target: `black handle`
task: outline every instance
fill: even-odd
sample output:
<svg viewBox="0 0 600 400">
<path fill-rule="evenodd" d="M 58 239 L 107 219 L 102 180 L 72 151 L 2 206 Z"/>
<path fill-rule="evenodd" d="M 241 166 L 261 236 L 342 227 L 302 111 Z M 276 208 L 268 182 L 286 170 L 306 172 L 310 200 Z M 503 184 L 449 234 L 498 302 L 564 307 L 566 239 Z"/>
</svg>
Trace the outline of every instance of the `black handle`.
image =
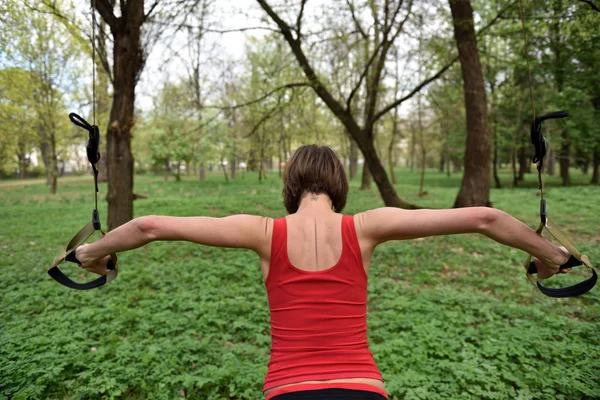
<svg viewBox="0 0 600 400">
<path fill-rule="evenodd" d="M 596 271 L 592 269 L 593 275 L 586 280 L 572 286 L 564 288 L 547 288 L 541 285 L 540 282 L 537 282 L 537 286 L 541 292 L 550 297 L 559 298 L 574 297 L 579 296 L 586 293 L 592 289 L 595 285 L 597 281 L 597 276 Z"/>
<path fill-rule="evenodd" d="M 572 286 L 564 288 L 548 288 L 541 285 L 539 281 L 537 283 L 539 290 L 547 296 L 556 298 L 575 297 L 584 294 L 593 288 L 597 281 L 597 276 L 596 271 L 592 269 L 592 276 L 586 280 Z M 583 262 L 571 255 L 567 262 L 561 265 L 558 269 L 562 270 L 583 265 Z M 530 274 L 535 274 L 538 272 L 534 261 L 531 261 L 527 272 Z"/>
<path fill-rule="evenodd" d="M 87 290 L 95 288 L 104 285 L 107 281 L 107 276 L 102 276 L 90 282 L 86 283 L 77 283 L 73 281 L 61 272 L 57 266 L 48 270 L 48 274 L 55 280 L 59 283 L 67 287 L 78 290 Z"/>
<path fill-rule="evenodd" d="M 567 262 L 563 264 L 559 267 L 560 270 L 564 270 L 570 268 L 583 265 L 583 262 L 579 260 L 572 255 L 571 255 Z M 531 274 L 535 274 L 538 272 L 535 264 L 534 261 L 531 261 L 528 269 L 527 273 Z"/>
</svg>

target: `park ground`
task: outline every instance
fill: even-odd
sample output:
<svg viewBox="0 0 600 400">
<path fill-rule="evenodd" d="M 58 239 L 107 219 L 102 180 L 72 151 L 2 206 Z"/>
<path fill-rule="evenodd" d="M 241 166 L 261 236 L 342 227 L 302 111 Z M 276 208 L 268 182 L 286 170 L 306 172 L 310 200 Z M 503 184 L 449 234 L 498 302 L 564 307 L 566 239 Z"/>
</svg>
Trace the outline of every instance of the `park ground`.
<svg viewBox="0 0 600 400">
<path fill-rule="evenodd" d="M 60 178 L 58 194 L 52 196 L 43 181 L 9 180 L 0 184 L 0 399 L 260 399 L 270 346 L 268 305 L 257 256 L 245 250 L 211 248 L 187 243 L 153 243 L 142 249 L 119 254 L 120 275 L 106 287 L 89 291 L 75 291 L 60 286 L 45 273 L 54 257 L 90 217 L 93 201 L 91 176 Z M 600 287 L 577 299 L 553 299 L 545 297 L 527 281 L 522 266 L 527 256 L 521 251 L 505 247 L 478 234 L 388 243 L 379 247 L 374 254 L 369 280 L 368 324 L 371 349 L 385 380 L 390 399 L 600 399 Z M 247 173 L 227 183 L 216 173 L 203 182 L 184 176 L 182 182 L 164 181 L 162 176 L 137 175 L 134 191 L 149 198 L 135 201 L 135 216 L 150 214 L 223 216 L 237 212 L 279 217 L 286 215 L 281 200 L 281 183 L 276 172 L 260 183 L 255 173 Z M 600 187 L 586 185 L 590 177 L 574 174 L 572 187 L 560 188 L 558 177 L 550 177 L 547 196 L 549 215 L 574 238 L 575 245 L 598 265 L 600 258 L 599 207 Z M 418 197 L 419 174 L 399 168 L 397 190 L 402 199 L 428 207 L 452 207 L 461 179 L 428 170 L 425 183 L 426 197 Z M 537 227 L 539 198 L 534 174 L 529 174 L 520 188 L 491 189 L 492 205 L 511 214 L 533 227 Z M 359 181 L 353 181 L 346 213 L 351 214 L 383 205 L 377 190 L 359 191 Z M 590 275 L 587 270 L 547 280 L 548 285 L 570 285 Z M 75 267 L 63 264 L 65 272 L 80 281 L 91 280 Z M 101 217 L 106 218 L 106 202 L 100 201 Z M 100 184 L 100 200 L 106 192 L 106 184 Z"/>
</svg>

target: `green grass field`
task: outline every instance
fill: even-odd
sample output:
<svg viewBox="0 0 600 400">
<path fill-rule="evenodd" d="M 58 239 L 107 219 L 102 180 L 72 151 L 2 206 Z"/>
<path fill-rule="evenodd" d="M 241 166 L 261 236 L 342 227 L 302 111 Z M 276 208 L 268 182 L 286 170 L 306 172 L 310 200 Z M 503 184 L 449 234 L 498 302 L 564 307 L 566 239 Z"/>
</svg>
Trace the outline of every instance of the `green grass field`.
<svg viewBox="0 0 600 400">
<path fill-rule="evenodd" d="M 91 291 L 74 291 L 58 285 L 45 273 L 53 258 L 78 230 L 89 220 L 93 203 L 92 177 L 61 178 L 58 195 L 50 195 L 42 181 L 0 181 L 0 399 L 260 399 L 269 351 L 269 310 L 257 256 L 249 251 L 211 248 L 185 243 L 153 243 L 142 249 L 119 255 L 120 275 L 111 285 Z M 521 265 L 527 257 L 523 252 L 499 245 L 477 234 L 388 243 L 375 250 L 369 280 L 369 333 L 371 349 L 383 375 L 391 399 L 600 399 L 600 286 L 579 299 L 547 299 L 528 282 Z M 183 182 L 163 181 L 162 176 L 136 176 L 135 191 L 150 197 L 135 202 L 135 215 L 155 214 L 224 216 L 233 213 L 247 213 L 280 217 L 286 214 L 281 201 L 281 185 L 276 172 L 260 184 L 251 172 L 227 184 L 217 172 L 202 184 L 194 177 L 184 177 Z M 560 188 L 556 177 L 551 178 L 547 195 L 549 215 L 575 239 L 577 247 L 599 265 L 600 186 L 587 186 L 588 176 L 577 175 L 574 187 Z M 419 174 L 399 169 L 398 195 L 411 202 L 430 207 L 452 207 L 461 179 L 429 171 L 426 178 L 427 197 L 417 197 Z M 538 201 L 535 175 L 528 175 L 525 188 L 492 190 L 493 206 L 508 212 L 535 228 L 538 222 Z M 357 180 L 352 185 L 346 213 L 351 214 L 383 205 L 377 190 L 359 192 Z M 585 271 L 554 278 L 553 284 L 570 285 L 590 273 Z M 92 279 L 75 267 L 63 264 L 65 271 L 81 281 Z M 106 205 L 102 201 L 101 216 L 106 218 Z M 106 192 L 106 184 L 101 184 L 101 198 Z"/>
</svg>

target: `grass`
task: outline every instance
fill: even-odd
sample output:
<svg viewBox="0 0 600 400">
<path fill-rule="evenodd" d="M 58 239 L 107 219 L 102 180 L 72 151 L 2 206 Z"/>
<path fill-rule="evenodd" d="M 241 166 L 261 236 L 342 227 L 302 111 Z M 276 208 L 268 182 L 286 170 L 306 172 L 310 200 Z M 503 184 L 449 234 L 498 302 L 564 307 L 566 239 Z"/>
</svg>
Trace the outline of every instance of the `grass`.
<svg viewBox="0 0 600 400">
<path fill-rule="evenodd" d="M 53 258 L 76 231 L 89 221 L 93 200 L 91 176 L 59 179 L 59 194 L 52 196 L 42 181 L 0 181 L 0 301 L 0 399 L 178 399 L 260 399 L 270 343 L 268 307 L 257 256 L 249 251 L 211 248 L 185 243 L 152 243 L 144 248 L 119 255 L 121 273 L 116 281 L 101 289 L 82 292 L 67 289 L 52 281 L 45 272 Z M 388 243 L 379 247 L 373 257 L 369 285 L 369 335 L 372 351 L 382 373 L 391 399 L 600 399 L 600 288 L 575 299 L 551 299 L 543 296 L 526 280 L 522 266 L 526 255 L 476 234 Z M 286 214 L 280 198 L 281 185 L 275 172 L 260 184 L 252 172 L 226 184 L 218 172 L 201 184 L 196 177 L 184 177 L 183 182 L 163 181 L 162 176 L 136 176 L 135 191 L 150 196 L 135 202 L 135 215 L 153 214 L 222 216 L 238 212 L 280 217 Z M 600 187 L 585 185 L 589 177 L 575 174 L 573 187 L 560 188 L 557 177 L 548 178 L 548 213 L 575 238 L 577 247 L 594 261 L 600 259 L 599 206 Z M 400 168 L 396 187 L 402 199 L 428 207 L 451 207 L 460 184 L 460 177 L 428 171 L 426 178 L 427 197 L 418 198 L 419 175 Z M 491 190 L 493 205 L 536 227 L 538 203 L 535 175 L 530 174 L 522 188 Z M 346 213 L 351 214 L 383 205 L 377 190 L 358 191 L 359 181 L 353 181 Z M 584 278 L 589 270 L 554 278 L 554 285 L 568 285 Z M 82 281 L 90 278 L 76 268 L 64 264 L 66 273 Z M 106 218 L 106 204 L 101 201 L 100 215 Z M 106 184 L 100 184 L 101 197 L 106 193 Z"/>
</svg>

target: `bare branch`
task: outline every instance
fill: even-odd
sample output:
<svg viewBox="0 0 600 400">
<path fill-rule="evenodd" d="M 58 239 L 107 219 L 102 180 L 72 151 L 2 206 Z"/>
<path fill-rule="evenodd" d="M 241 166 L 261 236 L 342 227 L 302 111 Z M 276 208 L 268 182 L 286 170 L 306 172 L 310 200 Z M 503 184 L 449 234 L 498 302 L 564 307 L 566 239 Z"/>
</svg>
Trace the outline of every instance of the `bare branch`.
<svg viewBox="0 0 600 400">
<path fill-rule="evenodd" d="M 396 100 L 392 103 L 377 113 L 373 118 L 373 122 L 377 121 L 380 118 L 388 112 L 398 106 L 405 101 L 409 99 L 430 83 L 440 77 L 459 59 L 458 55 L 440 69 L 437 73 L 423 81 L 417 86 L 409 93 L 401 98 Z"/>
<path fill-rule="evenodd" d="M 231 106 L 203 106 L 203 108 L 208 108 L 224 110 L 232 110 L 249 106 L 257 103 L 269 97 L 275 93 L 285 89 L 293 88 L 298 87 L 310 87 L 311 85 L 307 82 L 297 82 L 295 83 L 285 84 L 274 89 L 269 92 L 258 98 L 245 103 L 238 104 Z"/>
<path fill-rule="evenodd" d="M 393 20 L 391 21 L 388 29 L 384 30 L 382 41 L 383 45 L 376 67 L 372 82 L 370 84 L 370 92 L 367 100 L 366 117 L 367 125 L 375 121 L 374 117 L 377 103 L 377 95 L 379 91 L 379 87 L 388 52 L 394 42 L 402 31 L 403 26 L 410 16 L 412 12 L 413 1 L 411 0 L 408 6 L 407 13 L 404 19 L 400 23 L 396 31 L 391 39 L 388 37 L 393 25 Z M 403 2 L 401 1 L 397 9 L 395 10 L 393 18 L 395 19 L 399 12 L 400 6 Z"/>
<path fill-rule="evenodd" d="M 352 18 L 357 29 L 360 33 L 363 38 L 366 39 L 369 37 L 367 35 L 361 26 L 359 21 L 355 13 L 355 9 L 354 5 L 350 0 L 346 0 L 348 6 L 350 10 Z"/>
<path fill-rule="evenodd" d="M 146 21 L 150 19 L 151 17 L 151 15 L 155 8 L 157 7 L 160 2 L 160 0 L 155 0 L 154 4 L 151 6 L 149 11 L 144 16 L 144 21 Z"/>
<path fill-rule="evenodd" d="M 113 7 L 108 0 L 94 0 L 96 10 L 99 12 L 103 19 L 111 29 L 111 31 L 115 31 L 117 19 L 113 11 Z"/>
<path fill-rule="evenodd" d="M 265 0 L 256 0 L 262 8 L 277 25 L 285 39 L 288 43 L 293 53 L 301 67 L 306 77 L 309 81 L 313 89 L 317 94 L 331 110 L 350 131 L 357 131 L 361 129 L 353 117 L 342 105 L 339 101 L 335 99 L 319 78 L 306 57 L 301 47 L 300 42 L 293 37 L 291 30 L 288 24 L 280 18 L 278 14 L 273 10 Z"/>
<path fill-rule="evenodd" d="M 264 115 L 263 116 L 248 134 L 244 135 L 243 138 L 247 138 L 255 134 L 259 127 L 268 120 L 269 120 L 274 113 L 280 109 L 279 104 L 278 105 L 272 108 L 269 112 Z"/>
<path fill-rule="evenodd" d="M 261 125 L 271 118 L 272 115 L 276 112 L 282 110 L 285 106 L 281 106 L 281 102 L 282 98 L 280 96 L 277 101 L 277 104 L 266 114 L 265 114 L 253 128 L 250 133 L 249 133 L 243 137 L 247 138 L 253 135 L 258 129 Z M 287 102 L 288 105 L 291 104 L 294 98 L 294 92 L 292 92 L 292 96 L 290 98 Z"/>
<path fill-rule="evenodd" d="M 397 99 L 374 115 L 373 122 L 376 121 L 388 112 L 412 97 L 430 83 L 443 75 L 459 58 L 457 55 L 440 69 L 437 73 L 418 84 L 411 92 L 399 99 Z M 485 32 L 499 20 L 502 19 L 503 14 L 517 3 L 517 0 L 512 0 L 498 12 L 496 16 L 477 32 L 475 36 L 479 36 Z"/>
<path fill-rule="evenodd" d="M 355 87 L 352 90 L 346 102 L 346 106 L 347 110 L 350 110 L 351 106 L 352 99 L 359 89 L 371 66 L 384 42 L 383 41 L 379 43 L 375 49 L 374 49 L 373 53 L 364 68 Z"/>
<path fill-rule="evenodd" d="M 297 39 L 301 41 L 301 29 L 302 19 L 305 7 L 307 0 L 302 0 L 301 5 L 300 11 L 297 17 L 296 22 L 296 27 Z"/>
<path fill-rule="evenodd" d="M 598 12 L 600 12 L 600 7 L 597 5 L 591 0 L 577 0 L 579 1 L 588 4 L 594 10 Z"/>
<path fill-rule="evenodd" d="M 269 27 L 259 26 L 254 26 L 223 30 L 206 28 L 200 25 L 183 24 L 179 24 L 151 19 L 147 22 L 150 24 L 154 24 L 162 26 L 175 27 L 179 29 L 184 28 L 194 30 L 202 30 L 205 32 L 222 34 L 238 32 L 243 32 L 255 30 L 264 30 L 273 32 L 280 33 L 280 30 L 274 29 Z"/>
</svg>

